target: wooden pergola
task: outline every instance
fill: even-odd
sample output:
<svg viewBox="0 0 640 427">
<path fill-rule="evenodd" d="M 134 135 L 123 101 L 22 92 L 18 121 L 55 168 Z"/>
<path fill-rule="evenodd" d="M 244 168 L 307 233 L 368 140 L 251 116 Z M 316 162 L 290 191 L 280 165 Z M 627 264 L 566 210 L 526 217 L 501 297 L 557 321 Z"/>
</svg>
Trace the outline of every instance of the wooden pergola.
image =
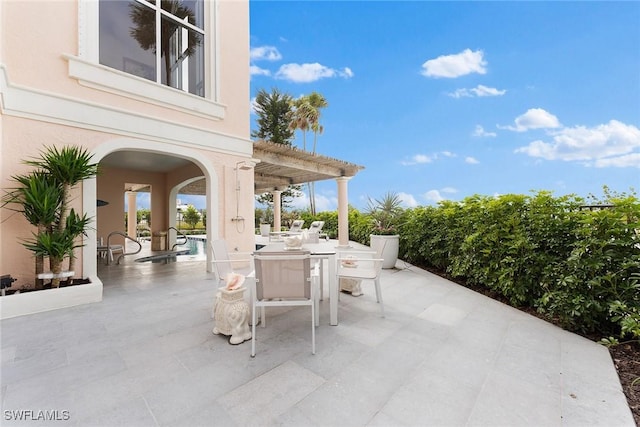
<svg viewBox="0 0 640 427">
<path fill-rule="evenodd" d="M 254 169 L 254 186 L 256 195 L 266 192 L 272 193 L 274 197 L 274 224 L 280 224 L 281 212 L 281 193 L 290 185 L 334 179 L 336 180 L 338 189 L 338 237 L 340 246 L 348 246 L 348 204 L 347 181 L 364 168 L 363 166 L 301 150 L 290 146 L 262 141 L 254 141 L 253 159 L 259 160 Z"/>
</svg>

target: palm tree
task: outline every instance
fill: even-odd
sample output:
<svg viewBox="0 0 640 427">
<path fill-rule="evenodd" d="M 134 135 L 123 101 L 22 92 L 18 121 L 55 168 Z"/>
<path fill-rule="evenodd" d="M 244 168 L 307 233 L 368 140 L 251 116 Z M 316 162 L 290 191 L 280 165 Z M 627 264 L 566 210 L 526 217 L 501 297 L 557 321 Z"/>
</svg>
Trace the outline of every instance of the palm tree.
<svg viewBox="0 0 640 427">
<path fill-rule="evenodd" d="M 310 129 L 311 125 L 315 120 L 315 114 L 316 112 L 305 96 L 302 96 L 294 100 L 293 99 L 291 104 L 292 108 L 292 112 L 290 120 L 289 127 L 292 131 L 298 130 L 302 131 L 303 141 L 303 150 L 306 150 L 306 132 Z"/>
<path fill-rule="evenodd" d="M 158 50 L 156 44 L 156 14 L 154 10 L 140 3 L 132 2 L 130 5 L 130 15 L 131 21 L 137 26 L 130 28 L 130 34 L 138 43 L 143 50 L 150 50 L 156 55 Z M 172 46 L 171 39 L 177 32 L 183 28 L 178 22 L 171 19 L 163 19 L 161 22 L 160 39 L 161 46 L 160 51 L 164 60 L 166 80 L 166 85 L 171 86 L 172 76 L 171 50 Z M 195 23 L 195 14 L 190 8 L 182 4 L 181 0 L 161 0 L 161 9 L 169 13 L 178 18 L 185 20 L 190 23 Z M 181 57 L 188 57 L 192 55 L 196 52 L 196 47 L 201 44 L 202 40 L 200 33 L 189 30 L 187 47 L 184 51 L 176 53 Z"/>
<path fill-rule="evenodd" d="M 318 134 L 323 134 L 324 128 L 320 123 L 321 109 L 326 108 L 328 104 L 324 96 L 314 91 L 309 95 L 307 97 L 308 103 L 313 109 L 314 113 L 309 117 L 312 117 L 311 125 L 311 129 L 314 133 L 313 153 L 316 154 L 317 138 Z"/>
<path fill-rule="evenodd" d="M 303 149 L 306 150 L 306 132 L 309 130 L 313 131 L 314 137 L 312 153 L 316 154 L 317 142 L 317 136 L 322 133 L 324 129 L 320 122 L 321 109 L 328 106 L 326 99 L 320 94 L 314 91 L 309 95 L 299 97 L 293 101 L 294 111 L 290 127 L 295 130 L 301 130 L 303 137 Z M 316 215 L 315 200 L 315 188 L 314 183 L 308 183 L 311 215 Z"/>
</svg>

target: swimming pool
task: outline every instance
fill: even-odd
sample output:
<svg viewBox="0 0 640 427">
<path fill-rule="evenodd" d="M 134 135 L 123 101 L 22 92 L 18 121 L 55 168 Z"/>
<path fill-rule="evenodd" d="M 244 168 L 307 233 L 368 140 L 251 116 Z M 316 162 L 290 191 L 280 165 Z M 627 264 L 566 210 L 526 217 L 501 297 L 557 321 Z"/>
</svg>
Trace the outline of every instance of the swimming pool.
<svg viewBox="0 0 640 427">
<path fill-rule="evenodd" d="M 189 253 L 185 255 L 181 255 L 176 257 L 177 262 L 192 261 L 206 261 L 206 236 L 195 235 L 197 236 L 187 236 L 187 240 L 186 244 L 176 246 L 175 250 L 189 249 Z"/>
</svg>

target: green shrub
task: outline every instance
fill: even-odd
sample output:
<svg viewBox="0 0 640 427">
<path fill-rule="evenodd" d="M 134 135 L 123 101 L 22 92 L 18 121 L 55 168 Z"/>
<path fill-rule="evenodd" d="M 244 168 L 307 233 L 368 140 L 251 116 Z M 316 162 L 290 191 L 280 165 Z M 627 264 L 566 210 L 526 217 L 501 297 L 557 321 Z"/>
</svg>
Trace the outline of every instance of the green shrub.
<svg viewBox="0 0 640 427">
<path fill-rule="evenodd" d="M 536 308 L 550 318 L 560 322 L 568 329 L 585 333 L 610 333 L 638 338 L 640 326 L 640 243 L 639 230 L 640 204 L 635 196 L 612 196 L 605 188 L 607 208 L 594 210 L 579 208 L 586 203 L 577 196 L 553 197 L 550 192 L 539 192 L 530 196 L 518 195 L 505 195 L 497 197 L 473 196 L 458 202 L 444 201 L 435 206 L 413 208 L 406 211 L 400 235 L 400 257 L 412 263 L 440 270 L 471 285 L 485 287 L 499 293 L 513 305 Z M 358 225 L 351 224 L 352 238 L 358 238 Z M 356 214 L 350 214 L 355 220 L 360 219 Z"/>
</svg>

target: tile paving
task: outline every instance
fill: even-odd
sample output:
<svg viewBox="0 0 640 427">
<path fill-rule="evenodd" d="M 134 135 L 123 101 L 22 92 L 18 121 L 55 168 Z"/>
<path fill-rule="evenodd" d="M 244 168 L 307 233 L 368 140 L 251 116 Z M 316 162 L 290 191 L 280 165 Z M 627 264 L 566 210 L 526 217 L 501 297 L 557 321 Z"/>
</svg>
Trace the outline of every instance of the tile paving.
<svg viewBox="0 0 640 427">
<path fill-rule="evenodd" d="M 250 358 L 250 341 L 233 347 L 224 336 L 212 335 L 211 309 L 217 283 L 201 261 L 143 265 L 127 259 L 121 266 L 100 267 L 99 275 L 104 284 L 104 300 L 98 303 L 4 320 L 1 326 L 1 354 L 2 426 L 22 425 L 89 426 L 465 426 L 635 426 L 607 349 L 583 338 L 401 261 L 391 270 L 383 270 L 382 283 L 386 317 L 380 318 L 372 283 L 362 285 L 365 295 L 355 298 L 342 293 L 339 304 L 339 326 L 329 326 L 328 301 L 321 301 L 316 355 L 312 355 L 305 308 L 280 308 L 267 311 L 268 326 L 257 330 L 257 357 Z M 69 420 L 19 422 L 11 419 L 17 411 L 53 411 Z"/>
</svg>

